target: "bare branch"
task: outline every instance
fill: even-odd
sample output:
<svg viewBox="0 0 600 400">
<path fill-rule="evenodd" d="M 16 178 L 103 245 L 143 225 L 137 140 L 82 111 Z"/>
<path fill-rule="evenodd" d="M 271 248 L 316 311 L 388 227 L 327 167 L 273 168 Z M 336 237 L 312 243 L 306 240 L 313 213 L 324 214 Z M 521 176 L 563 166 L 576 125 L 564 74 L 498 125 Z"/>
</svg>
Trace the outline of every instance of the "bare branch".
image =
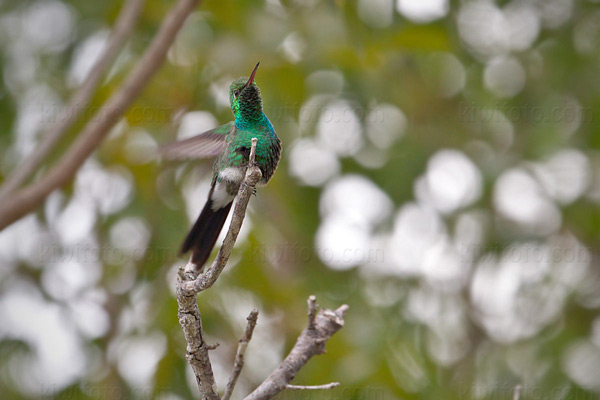
<svg viewBox="0 0 600 400">
<path fill-rule="evenodd" d="M 186 358 L 193 370 L 201 394 L 203 399 L 214 400 L 219 400 L 213 372 L 208 352 L 213 348 L 205 341 L 203 334 L 202 321 L 195 294 L 190 295 L 180 290 L 182 281 L 181 273 L 177 281 L 177 291 L 178 313 L 179 322 L 183 330 L 185 339 L 187 344 L 186 353 Z"/>
<path fill-rule="evenodd" d="M 289 384 L 285 386 L 286 391 L 287 390 L 327 390 L 335 388 L 339 386 L 341 384 L 338 382 L 332 382 L 328 384 L 307 386 L 291 385 Z"/>
<path fill-rule="evenodd" d="M 0 230 L 19 219 L 39 206 L 52 191 L 67 184 L 74 176 L 78 169 L 101 142 L 106 135 L 141 92 L 162 64 L 169 48 L 188 15 L 192 12 L 199 0 L 180 0 L 166 16 L 157 33 L 143 55 L 120 88 L 110 97 L 97 114 L 86 125 L 69 149 L 54 167 L 39 181 L 30 186 L 15 192 L 1 203 L 0 214 Z"/>
<path fill-rule="evenodd" d="M 306 329 L 302 332 L 290 353 L 259 387 L 244 399 L 247 400 L 263 400 L 270 399 L 287 388 L 289 384 L 300 370 L 308 361 L 312 356 L 324 353 L 326 341 L 344 325 L 344 316 L 348 309 L 348 305 L 343 305 L 336 310 L 322 309 L 315 315 L 313 328 L 311 328 L 310 320 Z M 309 316 L 311 307 L 316 307 L 316 303 L 313 303 L 309 298 Z"/>
<path fill-rule="evenodd" d="M 257 323 L 258 314 L 258 310 L 254 309 L 247 318 L 248 323 L 243 337 L 239 342 L 233 369 L 231 376 L 227 384 L 226 389 L 222 397 L 222 400 L 229 400 L 231 396 L 244 364 L 244 358 L 247 346 L 251 339 L 255 327 Z"/>
<path fill-rule="evenodd" d="M 177 284 L 177 295 L 179 322 L 182 327 L 187 344 L 187 353 L 186 357 L 194 372 L 202 398 L 212 400 L 219 399 L 208 351 L 210 350 L 203 337 L 201 316 L 196 299 L 198 293 L 211 287 L 217 279 L 228 261 L 245 216 L 246 209 L 250 198 L 256 184 L 262 175 L 259 167 L 254 164 L 256 151 L 257 139 L 253 137 L 248 166 L 245 177 L 239 189 L 233 216 L 225 239 L 215 260 L 207 271 L 198 277 L 198 271 L 195 266 L 189 264 L 184 268 L 179 269 Z M 251 334 L 246 328 L 246 333 Z M 235 383 L 233 381 L 231 391 Z"/>
<path fill-rule="evenodd" d="M 113 63 L 116 57 L 131 34 L 143 7 L 145 0 L 128 0 L 121 10 L 117 19 L 109 40 L 97 61 L 82 84 L 71 98 L 67 106 L 63 108 L 53 123 L 44 133 L 39 144 L 37 144 L 34 151 L 6 180 L 0 188 L 0 199 L 7 196 L 22 185 L 34 172 L 48 156 L 68 129 L 81 114 L 84 108 L 88 106 L 91 99 L 107 70 Z"/>
</svg>

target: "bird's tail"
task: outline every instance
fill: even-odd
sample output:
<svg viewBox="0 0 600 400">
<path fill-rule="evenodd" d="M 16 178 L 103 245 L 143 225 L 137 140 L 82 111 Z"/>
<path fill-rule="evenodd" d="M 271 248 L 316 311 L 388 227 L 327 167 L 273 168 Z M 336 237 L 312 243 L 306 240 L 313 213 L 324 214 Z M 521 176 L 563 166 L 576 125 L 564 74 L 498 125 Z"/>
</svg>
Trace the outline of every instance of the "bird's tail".
<svg viewBox="0 0 600 400">
<path fill-rule="evenodd" d="M 220 233 L 231 208 L 233 201 L 226 205 L 226 206 L 215 211 L 212 208 L 213 202 L 209 197 L 200 215 L 192 228 L 188 234 L 182 246 L 181 252 L 186 253 L 192 251 L 191 261 L 199 267 L 202 267 L 208 258 L 217 240 Z"/>
</svg>

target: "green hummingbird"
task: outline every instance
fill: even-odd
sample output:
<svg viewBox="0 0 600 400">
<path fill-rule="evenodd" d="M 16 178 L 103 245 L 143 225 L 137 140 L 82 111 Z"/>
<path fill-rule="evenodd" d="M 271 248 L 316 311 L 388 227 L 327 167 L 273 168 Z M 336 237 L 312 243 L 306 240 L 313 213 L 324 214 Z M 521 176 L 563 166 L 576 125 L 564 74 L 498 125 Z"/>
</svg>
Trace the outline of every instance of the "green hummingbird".
<svg viewBox="0 0 600 400">
<path fill-rule="evenodd" d="M 217 156 L 213 169 L 213 176 L 211 186 L 206 203 L 198 218 L 185 239 L 181 250 L 182 254 L 191 251 L 191 262 L 201 268 L 209 257 L 231 208 L 234 199 L 237 194 L 248 164 L 252 138 L 257 138 L 257 142 L 255 159 L 262 173 L 262 177 L 258 184 L 262 186 L 267 184 L 275 172 L 279 162 L 281 153 L 281 143 L 271 123 L 263 111 L 261 93 L 254 80 L 259 63 L 257 63 L 249 78 L 243 77 L 234 81 L 229 88 L 230 101 L 235 120 L 185 140 L 168 144 L 161 149 L 163 158 L 173 160 L 182 160 L 213 157 Z"/>
</svg>

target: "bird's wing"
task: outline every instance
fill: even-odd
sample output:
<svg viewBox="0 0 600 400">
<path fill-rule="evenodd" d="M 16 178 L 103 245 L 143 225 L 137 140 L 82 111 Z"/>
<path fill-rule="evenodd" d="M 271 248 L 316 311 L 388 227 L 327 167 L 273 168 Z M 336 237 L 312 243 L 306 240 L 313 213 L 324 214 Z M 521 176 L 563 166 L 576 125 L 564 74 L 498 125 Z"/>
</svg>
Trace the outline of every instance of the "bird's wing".
<svg viewBox="0 0 600 400">
<path fill-rule="evenodd" d="M 159 153 L 164 160 L 185 160 L 214 157 L 220 154 L 226 146 L 226 140 L 227 136 L 235 126 L 234 121 L 228 123 L 202 133 L 196 136 L 181 141 L 173 142 L 160 147 Z"/>
</svg>

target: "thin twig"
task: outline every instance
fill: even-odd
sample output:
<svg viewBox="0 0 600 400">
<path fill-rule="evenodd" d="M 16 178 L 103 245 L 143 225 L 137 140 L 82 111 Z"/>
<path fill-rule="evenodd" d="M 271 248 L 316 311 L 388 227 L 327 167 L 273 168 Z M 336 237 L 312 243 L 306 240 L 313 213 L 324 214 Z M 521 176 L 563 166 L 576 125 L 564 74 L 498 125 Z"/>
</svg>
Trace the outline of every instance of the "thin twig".
<svg viewBox="0 0 600 400">
<path fill-rule="evenodd" d="M 308 329 L 312 331 L 315 327 L 315 319 L 317 312 L 317 310 L 318 306 L 316 302 L 316 298 L 314 295 L 310 295 L 308 299 Z"/>
<path fill-rule="evenodd" d="M 217 349 L 220 345 L 220 343 L 216 342 L 212 344 L 207 344 L 206 346 L 208 350 L 213 350 Z"/>
<path fill-rule="evenodd" d="M 286 391 L 287 390 L 327 390 L 335 388 L 339 386 L 341 384 L 338 382 L 332 382 L 328 384 L 318 385 L 313 385 L 307 386 L 293 385 L 289 384 L 285 386 Z"/>
<path fill-rule="evenodd" d="M 520 400 L 521 386 L 522 385 L 516 385 L 513 392 L 513 400 Z"/>
<path fill-rule="evenodd" d="M 145 0 L 128 0 L 122 8 L 116 21 L 109 40 L 94 66 L 90 71 L 85 80 L 71 98 L 67 106 L 63 108 L 51 125 L 44 133 L 32 154 L 17 167 L 0 188 L 0 200 L 20 187 L 35 171 L 48 156 L 69 128 L 81 114 L 84 109 L 88 106 L 93 95 L 109 67 L 113 64 L 116 57 L 131 34 L 143 7 Z"/>
<path fill-rule="evenodd" d="M 244 358 L 247 347 L 251 339 L 255 327 L 257 323 L 258 313 L 258 309 L 253 309 L 247 319 L 248 323 L 243 337 L 240 339 L 237 350 L 233 370 L 221 400 L 229 400 L 231 396 L 244 364 Z"/>
<path fill-rule="evenodd" d="M 322 309 L 316 314 L 312 330 L 309 324 L 299 337 L 296 343 L 288 355 L 270 375 L 249 395 L 243 400 L 264 400 L 272 398 L 282 391 L 285 390 L 296 375 L 312 356 L 324 353 L 326 341 L 344 325 L 344 316 L 348 309 L 348 305 L 343 305 L 336 310 Z M 313 305 L 309 299 L 309 308 Z"/>
<path fill-rule="evenodd" d="M 86 125 L 68 150 L 54 167 L 39 181 L 14 193 L 1 203 L 0 214 L 0 230 L 19 219 L 39 206 L 52 191 L 69 183 L 79 168 L 92 153 L 137 97 L 163 63 L 168 50 L 187 17 L 197 5 L 200 0 L 180 0 L 166 16 L 157 33 L 139 61 L 118 90 L 110 97 L 97 114 Z"/>
</svg>

